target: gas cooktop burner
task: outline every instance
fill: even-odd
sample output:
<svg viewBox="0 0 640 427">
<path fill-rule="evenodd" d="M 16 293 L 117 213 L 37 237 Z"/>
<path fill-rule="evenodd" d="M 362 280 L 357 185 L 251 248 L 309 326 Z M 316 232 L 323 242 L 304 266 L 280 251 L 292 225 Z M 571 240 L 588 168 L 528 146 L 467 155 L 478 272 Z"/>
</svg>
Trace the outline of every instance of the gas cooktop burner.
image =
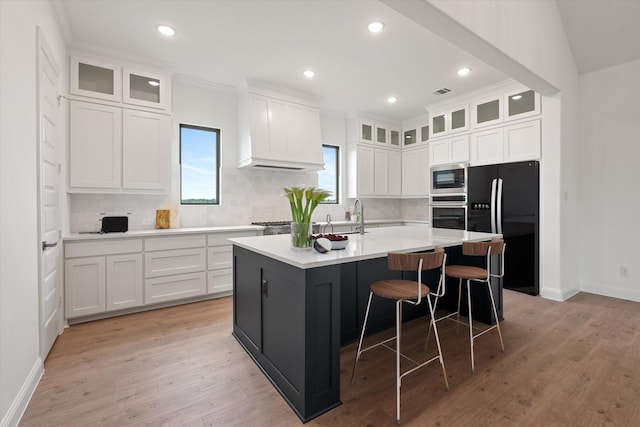
<svg viewBox="0 0 640 427">
<path fill-rule="evenodd" d="M 250 223 L 253 225 L 266 226 L 283 226 L 290 225 L 291 221 L 264 221 L 260 222 L 254 222 Z"/>
</svg>

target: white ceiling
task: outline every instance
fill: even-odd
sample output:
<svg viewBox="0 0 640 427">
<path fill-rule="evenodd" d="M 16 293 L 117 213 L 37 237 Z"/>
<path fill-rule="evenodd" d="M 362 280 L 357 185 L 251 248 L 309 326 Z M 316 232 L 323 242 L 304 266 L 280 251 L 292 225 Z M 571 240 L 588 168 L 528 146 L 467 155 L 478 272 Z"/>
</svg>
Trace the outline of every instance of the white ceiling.
<svg viewBox="0 0 640 427">
<path fill-rule="evenodd" d="M 359 111 L 398 121 L 424 114 L 424 107 L 478 89 L 508 77 L 375 0 L 54 0 L 61 14 L 72 45 L 102 52 L 107 56 L 115 54 L 133 61 L 159 63 L 170 66 L 178 74 L 234 88 L 246 77 L 314 95 L 322 108 L 349 113 Z M 640 58 L 640 0 L 557 0 L 558 7 L 579 71 L 584 73 Z M 157 24 L 169 24 L 177 30 L 177 35 L 168 40 L 155 30 Z M 374 36 L 365 27 L 372 19 L 385 22 L 384 31 Z M 466 78 L 457 77 L 456 69 L 469 65 L 474 71 Z M 313 80 L 302 78 L 302 71 L 308 68 L 317 72 Z M 433 92 L 444 87 L 451 89 L 451 94 L 436 96 Z M 390 105 L 385 101 L 390 94 L 399 97 L 396 104 Z"/>
<path fill-rule="evenodd" d="M 571 47 L 576 65 L 580 74 L 587 73 L 631 61 L 640 58 L 640 0 L 557 0 L 558 7 L 566 34 Z"/>
<path fill-rule="evenodd" d="M 319 99 L 321 108 L 346 112 L 360 111 L 397 121 L 425 114 L 425 106 L 501 81 L 507 77 L 377 1 L 371 0 L 218 0 L 203 1 L 182 0 L 100 0 L 62 0 L 62 4 L 74 45 L 96 48 L 106 54 L 115 52 L 144 62 L 151 60 L 171 64 L 176 73 L 234 87 L 245 78 L 263 81 L 313 95 Z M 159 24 L 169 24 L 178 31 L 171 40 L 161 36 L 154 27 Z M 386 24 L 382 33 L 370 34 L 366 27 L 371 20 L 381 20 Z M 466 78 L 457 77 L 456 70 L 463 66 L 470 66 L 474 71 Z M 313 80 L 305 79 L 301 74 L 307 67 L 317 72 Z M 436 96 L 433 92 L 444 87 L 451 89 L 451 94 Z M 390 94 L 398 97 L 398 102 L 392 106 L 385 101 Z"/>
</svg>

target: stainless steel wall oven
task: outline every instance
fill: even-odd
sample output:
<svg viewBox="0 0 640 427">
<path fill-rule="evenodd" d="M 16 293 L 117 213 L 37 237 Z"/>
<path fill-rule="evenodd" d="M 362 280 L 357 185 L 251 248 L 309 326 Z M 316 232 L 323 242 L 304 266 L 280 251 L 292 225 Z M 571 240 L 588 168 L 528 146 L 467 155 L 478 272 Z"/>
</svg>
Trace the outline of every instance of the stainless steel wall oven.
<svg viewBox="0 0 640 427">
<path fill-rule="evenodd" d="M 459 194 L 461 195 L 432 196 L 430 201 L 431 217 L 431 226 L 435 228 L 442 228 L 466 230 L 467 212 L 466 194 Z"/>
</svg>

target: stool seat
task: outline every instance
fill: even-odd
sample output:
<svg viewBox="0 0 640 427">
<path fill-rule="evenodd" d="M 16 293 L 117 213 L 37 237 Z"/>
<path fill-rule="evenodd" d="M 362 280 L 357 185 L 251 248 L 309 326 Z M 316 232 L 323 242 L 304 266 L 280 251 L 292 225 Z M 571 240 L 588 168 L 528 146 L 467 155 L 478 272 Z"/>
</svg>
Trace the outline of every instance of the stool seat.
<svg viewBox="0 0 640 427">
<path fill-rule="evenodd" d="M 470 266 L 466 265 L 450 265 L 446 267 L 446 275 L 451 277 L 465 279 L 483 279 L 487 277 L 487 270 L 479 267 Z"/>
<path fill-rule="evenodd" d="M 418 294 L 417 283 L 414 281 L 395 279 L 390 279 L 388 280 L 383 280 L 375 282 L 370 285 L 370 289 L 373 294 L 384 298 L 398 300 L 418 300 Z M 426 285 L 421 285 L 421 293 L 423 298 L 430 294 L 430 290 Z"/>
</svg>

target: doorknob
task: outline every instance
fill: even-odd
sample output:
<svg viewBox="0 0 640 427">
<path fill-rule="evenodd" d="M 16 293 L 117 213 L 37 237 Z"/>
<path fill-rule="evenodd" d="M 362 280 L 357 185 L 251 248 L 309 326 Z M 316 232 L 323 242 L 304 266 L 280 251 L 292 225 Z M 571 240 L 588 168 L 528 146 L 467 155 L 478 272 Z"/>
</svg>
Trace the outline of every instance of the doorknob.
<svg viewBox="0 0 640 427">
<path fill-rule="evenodd" d="M 42 241 L 42 249 L 43 251 L 49 248 L 57 246 L 58 242 L 50 243 L 45 242 L 47 241 Z"/>
</svg>

